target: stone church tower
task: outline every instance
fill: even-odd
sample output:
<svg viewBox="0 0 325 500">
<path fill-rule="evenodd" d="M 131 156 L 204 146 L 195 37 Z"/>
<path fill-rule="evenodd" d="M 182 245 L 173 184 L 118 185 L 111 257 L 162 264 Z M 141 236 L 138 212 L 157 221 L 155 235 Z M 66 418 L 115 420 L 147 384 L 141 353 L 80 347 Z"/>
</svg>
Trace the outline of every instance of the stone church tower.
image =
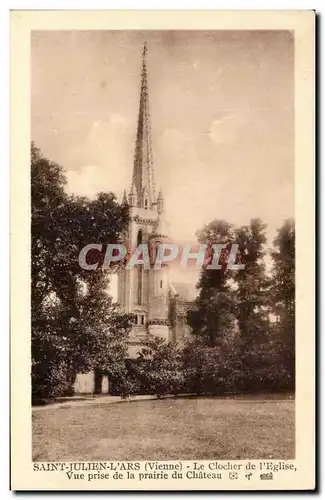
<svg viewBox="0 0 325 500">
<path fill-rule="evenodd" d="M 129 269 L 122 268 L 118 274 L 118 302 L 122 312 L 134 314 L 134 323 L 129 339 L 128 359 L 135 359 L 149 333 L 169 341 L 174 341 L 179 345 L 183 343 L 190 334 L 189 328 L 186 322 L 186 311 L 192 307 L 196 293 L 195 288 L 183 283 L 169 283 L 168 265 L 162 263 L 161 269 L 153 269 L 158 245 L 168 241 L 168 231 L 164 216 L 164 200 L 161 189 L 156 195 L 151 146 L 146 56 L 146 44 L 143 49 L 140 99 L 133 169 L 133 173 L 129 189 L 124 192 L 123 203 L 129 206 L 130 219 L 128 228 L 123 239 L 130 251 L 134 251 L 140 244 L 146 244 L 151 262 L 150 268 L 146 269 L 143 264 L 136 265 Z M 75 394 L 94 393 L 110 393 L 112 389 L 110 375 L 96 370 L 85 374 L 78 374 L 74 386 Z"/>
<path fill-rule="evenodd" d="M 147 75 L 146 54 L 146 45 L 144 45 L 142 63 L 141 88 L 132 181 L 128 194 L 124 191 L 123 203 L 128 204 L 130 219 L 128 230 L 124 237 L 124 242 L 132 252 L 141 244 L 146 244 L 151 261 L 150 269 L 146 269 L 143 264 L 139 264 L 130 269 L 124 269 L 119 272 L 118 281 L 118 302 L 123 312 L 133 314 L 135 318 L 129 341 L 129 358 L 135 358 L 143 341 L 150 334 L 156 335 L 167 340 L 171 340 L 171 332 L 169 320 L 169 289 L 168 266 L 163 264 L 161 269 L 153 269 L 153 264 L 158 246 L 162 243 L 168 241 L 167 227 L 164 218 L 164 201 L 161 190 L 157 196 L 155 186 L 151 146 L 150 120 Z"/>
</svg>

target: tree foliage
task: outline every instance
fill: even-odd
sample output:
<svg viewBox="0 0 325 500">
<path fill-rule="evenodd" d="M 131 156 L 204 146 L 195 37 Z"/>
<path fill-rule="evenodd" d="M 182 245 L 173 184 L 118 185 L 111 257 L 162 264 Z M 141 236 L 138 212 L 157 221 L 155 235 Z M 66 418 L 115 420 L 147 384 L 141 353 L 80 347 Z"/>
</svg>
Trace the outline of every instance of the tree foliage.
<svg viewBox="0 0 325 500">
<path fill-rule="evenodd" d="M 287 382 L 292 387 L 294 387 L 295 381 L 295 229 L 294 220 L 288 219 L 278 231 L 277 235 L 274 241 L 274 248 L 271 254 L 273 260 L 271 296 L 270 295 L 272 311 L 276 318 L 275 333 L 280 352 L 281 352 L 280 360 L 282 371 Z"/>
<path fill-rule="evenodd" d="M 194 308 L 189 311 L 187 319 L 195 336 L 201 339 L 209 346 L 216 346 L 220 347 L 230 341 L 234 333 L 235 319 L 234 294 L 229 282 L 229 277 L 226 266 L 219 269 L 209 269 L 206 264 L 203 269 L 198 283 L 199 293 Z M 227 244 L 231 242 L 233 238 L 233 227 L 225 221 L 220 221 L 216 220 L 205 226 L 202 231 L 197 233 L 198 241 L 209 245 L 216 244 Z M 219 259 L 222 260 L 222 252 Z"/>
<path fill-rule="evenodd" d="M 194 392 L 212 393 L 242 391 L 291 389 L 294 369 L 294 307 L 295 277 L 294 254 L 294 227 L 292 221 L 287 221 L 279 231 L 271 254 L 274 263 L 271 275 L 266 269 L 266 226 L 258 219 L 252 219 L 250 224 L 236 228 L 224 221 L 215 220 L 206 226 L 198 234 L 199 242 L 237 244 L 240 263 L 245 265 L 244 269 L 230 271 L 223 265 L 218 269 L 209 269 L 207 265 L 202 271 L 198 285 L 199 293 L 194 309 L 188 313 L 188 322 L 191 327 L 194 340 L 188 343 L 184 350 L 184 362 L 186 378 Z M 277 324 L 271 321 L 272 312 L 277 318 Z"/>
<path fill-rule="evenodd" d="M 127 207 L 120 206 L 112 193 L 100 193 L 94 201 L 84 197 L 68 196 L 65 190 L 66 181 L 62 167 L 45 158 L 33 144 L 31 154 L 31 200 L 32 204 L 31 233 L 32 364 L 33 395 L 38 396 L 51 396 L 70 389 L 77 372 L 85 372 L 95 367 L 115 372 L 124 361 L 127 346 L 126 341 L 131 322 L 131 317 L 119 314 L 107 291 L 109 283 L 109 274 L 100 267 L 95 271 L 88 271 L 81 268 L 78 259 L 80 250 L 89 243 L 107 244 L 116 242 L 128 221 Z"/>
<path fill-rule="evenodd" d="M 273 264 L 270 274 L 266 268 L 266 226 L 258 219 L 252 219 L 248 225 L 237 227 L 222 220 L 214 220 L 197 233 L 198 242 L 208 244 L 209 254 L 198 283 L 199 295 L 187 317 L 193 336 L 182 349 L 157 337 L 148 337 L 136 360 L 126 362 L 128 333 L 131 327 L 131 316 L 120 314 L 108 293 L 110 274 L 99 265 L 96 271 L 83 270 L 78 261 L 80 250 L 89 243 L 103 244 L 103 251 L 88 255 L 87 263 L 102 262 L 106 245 L 119 241 L 128 224 L 128 208 L 117 203 L 113 193 L 101 193 L 93 200 L 83 197 L 68 195 L 65 189 L 66 179 L 62 167 L 47 159 L 32 144 L 31 157 L 31 255 L 32 341 L 32 381 L 34 397 L 50 397 L 70 392 L 76 374 L 94 369 L 112 376 L 123 398 L 141 392 L 161 396 L 186 392 L 202 394 L 218 394 L 226 392 L 290 389 L 294 388 L 295 354 L 295 230 L 293 221 L 287 220 L 278 231 L 271 253 Z M 230 244 L 238 244 L 237 261 L 245 265 L 244 269 L 230 270 L 227 266 Z M 210 269 L 209 264 L 213 257 L 212 244 L 223 244 L 227 247 L 220 252 L 220 269 Z"/>
<path fill-rule="evenodd" d="M 184 390 L 184 382 L 181 359 L 181 352 L 172 342 L 168 342 L 161 338 L 150 335 L 144 343 L 134 367 L 136 378 L 142 391 L 148 394 L 155 394 L 159 398 L 167 394 L 172 394 L 176 395 Z"/>
<path fill-rule="evenodd" d="M 188 392 L 192 393 L 208 395 L 209 394 L 222 394 L 226 392 L 232 392 L 237 385 L 240 376 L 240 372 L 236 366 L 236 357 L 235 352 L 236 346 L 235 342 L 230 343 L 226 346 L 214 346 L 208 345 L 197 338 L 188 341 L 183 348 L 183 372 Z"/>
<path fill-rule="evenodd" d="M 266 225 L 259 219 L 252 219 L 249 225 L 238 228 L 235 233 L 236 242 L 238 243 L 244 268 L 237 271 L 234 277 L 236 286 L 237 318 L 238 322 L 240 353 L 242 368 L 247 377 L 243 377 L 243 389 L 250 390 L 257 388 L 263 388 L 264 378 L 257 375 L 260 368 L 265 366 L 270 345 L 272 332 L 270 323 L 268 303 L 270 280 L 266 273 L 265 259 L 266 255 Z"/>
</svg>

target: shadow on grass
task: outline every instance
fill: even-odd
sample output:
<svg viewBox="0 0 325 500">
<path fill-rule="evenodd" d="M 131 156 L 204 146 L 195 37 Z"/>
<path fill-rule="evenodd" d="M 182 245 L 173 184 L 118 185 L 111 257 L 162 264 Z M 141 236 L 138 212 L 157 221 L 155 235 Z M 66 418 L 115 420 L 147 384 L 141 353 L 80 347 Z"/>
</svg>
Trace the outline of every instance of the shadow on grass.
<svg viewBox="0 0 325 500">
<path fill-rule="evenodd" d="M 266 403 L 270 401 L 295 401 L 295 393 L 266 394 L 255 394 L 241 393 L 239 394 L 219 395 L 209 394 L 203 395 L 193 394 L 179 395 L 175 396 L 171 395 L 167 395 L 160 398 L 158 398 L 154 395 L 145 399 L 130 398 L 122 399 L 119 401 L 115 401 L 114 404 L 125 403 L 140 403 L 156 401 L 156 402 L 160 402 L 168 400 L 198 400 L 235 401 L 245 402 L 250 403 L 254 401 L 262 403 Z"/>
<path fill-rule="evenodd" d="M 167 395 L 160 397 L 153 395 L 145 395 L 145 397 L 137 396 L 112 401 L 107 401 L 110 396 L 106 394 L 77 396 L 71 397 L 65 397 L 50 399 L 40 399 L 32 402 L 32 407 L 45 406 L 50 406 L 54 404 L 66 403 L 63 408 L 71 407 L 74 402 L 87 401 L 94 401 L 95 406 L 106 401 L 101 401 L 105 399 L 108 404 L 133 403 L 142 403 L 148 401 L 156 401 L 158 402 L 168 400 L 197 400 L 212 399 L 221 401 L 223 400 L 227 401 L 229 400 L 245 402 L 258 401 L 256 402 L 265 403 L 276 400 L 295 401 L 295 393 L 291 392 L 271 393 L 263 393 L 230 393 L 215 395 L 217 394 L 191 394 Z M 117 396 L 111 396 L 115 398 Z"/>
</svg>

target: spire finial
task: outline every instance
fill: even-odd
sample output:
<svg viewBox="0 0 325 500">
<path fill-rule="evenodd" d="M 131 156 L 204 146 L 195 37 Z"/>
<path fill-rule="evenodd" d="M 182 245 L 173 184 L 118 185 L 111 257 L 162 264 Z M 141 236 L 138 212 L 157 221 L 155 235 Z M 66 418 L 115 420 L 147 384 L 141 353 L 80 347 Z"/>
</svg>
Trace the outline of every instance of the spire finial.
<svg viewBox="0 0 325 500">
<path fill-rule="evenodd" d="M 145 40 L 143 47 L 143 53 L 142 55 L 144 61 L 146 56 L 147 50 L 147 43 Z"/>
<path fill-rule="evenodd" d="M 147 48 L 147 44 L 145 40 L 143 47 L 142 58 L 142 77 L 146 78 L 146 60 Z M 142 80 L 142 84 L 144 83 Z"/>
</svg>

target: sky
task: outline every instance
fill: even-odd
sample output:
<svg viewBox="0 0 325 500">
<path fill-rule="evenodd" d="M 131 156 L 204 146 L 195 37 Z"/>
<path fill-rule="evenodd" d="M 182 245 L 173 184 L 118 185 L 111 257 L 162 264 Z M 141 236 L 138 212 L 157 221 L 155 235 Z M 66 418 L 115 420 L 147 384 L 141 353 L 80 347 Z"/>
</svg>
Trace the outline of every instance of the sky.
<svg viewBox="0 0 325 500">
<path fill-rule="evenodd" d="M 165 198 L 165 210 L 170 229 L 170 236 L 177 242 L 196 242 L 195 232 L 213 219 L 223 219 L 236 225 L 248 224 L 251 218 L 260 217 L 268 226 L 267 233 L 269 246 L 285 218 L 294 217 L 294 49 L 292 33 L 287 31 L 40 31 L 32 33 L 31 111 L 32 139 L 47 157 L 62 165 L 66 171 L 69 192 L 93 197 L 99 191 L 113 191 L 120 200 L 124 189 L 130 189 L 140 90 L 141 56 L 143 43 L 147 42 L 148 85 L 151 114 L 152 144 L 156 185 L 162 187 Z"/>
</svg>

